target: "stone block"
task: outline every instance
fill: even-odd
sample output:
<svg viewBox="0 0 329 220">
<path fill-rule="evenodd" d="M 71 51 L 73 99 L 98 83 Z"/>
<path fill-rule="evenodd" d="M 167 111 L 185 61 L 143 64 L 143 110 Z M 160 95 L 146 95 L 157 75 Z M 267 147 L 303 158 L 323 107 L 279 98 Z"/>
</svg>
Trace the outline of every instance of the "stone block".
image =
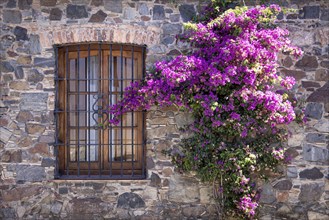
<svg viewBox="0 0 329 220">
<path fill-rule="evenodd" d="M 324 174 L 317 168 L 315 167 L 311 169 L 306 169 L 300 172 L 299 175 L 300 178 L 313 179 L 311 180 L 320 179 L 324 177 Z"/>
<path fill-rule="evenodd" d="M 195 10 L 194 5 L 184 4 L 182 5 L 180 5 L 179 8 L 180 14 L 182 18 L 183 22 L 187 22 L 192 20 L 196 15 L 196 11 Z"/>
<path fill-rule="evenodd" d="M 22 93 L 21 96 L 21 102 L 20 106 L 21 110 L 36 111 L 43 111 L 47 110 L 48 93 Z"/>
<path fill-rule="evenodd" d="M 281 72 L 286 76 L 291 76 L 293 77 L 298 81 L 304 78 L 306 78 L 306 73 L 304 71 L 292 70 L 282 69 Z"/>
<path fill-rule="evenodd" d="M 29 40 L 28 36 L 27 35 L 27 29 L 19 26 L 17 26 L 15 27 L 13 32 L 16 37 L 17 42 L 18 41 L 23 40 L 21 41 Z"/>
<path fill-rule="evenodd" d="M 15 71 L 14 70 L 14 68 L 9 62 L 5 61 L 1 61 L 0 64 L 0 68 L 2 73 L 6 73 Z"/>
<path fill-rule="evenodd" d="M 301 14 L 301 18 L 306 19 L 319 19 L 320 13 L 320 6 L 304 6 L 302 11 Z"/>
<path fill-rule="evenodd" d="M 318 133 L 308 133 L 306 136 L 306 141 L 310 143 L 325 143 L 328 139 L 329 141 L 329 136 L 324 134 Z"/>
<path fill-rule="evenodd" d="M 35 84 L 42 81 L 44 79 L 44 75 L 39 72 L 39 71 L 35 69 L 31 69 L 28 73 L 27 77 L 27 81 L 30 82 L 34 83 Z"/>
<path fill-rule="evenodd" d="M 322 132 L 329 133 L 329 120 L 324 118 L 320 120 L 319 119 L 318 123 L 315 124 L 314 127 L 317 131 Z"/>
<path fill-rule="evenodd" d="M 154 5 L 153 10 L 153 20 L 164 20 L 165 18 L 165 13 L 164 6 L 160 5 Z"/>
<path fill-rule="evenodd" d="M 53 167 L 55 164 L 55 160 L 52 158 L 42 158 L 41 166 L 44 167 Z"/>
<path fill-rule="evenodd" d="M 17 3 L 16 0 L 8 0 L 6 7 L 7 8 L 16 8 Z"/>
<path fill-rule="evenodd" d="M 42 134 L 45 130 L 45 126 L 40 124 L 28 123 L 26 125 L 26 130 L 28 134 Z"/>
<path fill-rule="evenodd" d="M 140 3 L 138 6 L 138 11 L 140 15 L 149 15 L 149 9 L 146 3 Z"/>
<path fill-rule="evenodd" d="M 152 174 L 150 178 L 151 182 L 150 180 L 150 186 L 157 187 L 161 186 L 161 179 L 158 174 L 152 172 Z"/>
<path fill-rule="evenodd" d="M 329 162 L 329 158 L 328 149 L 323 148 L 315 146 L 316 145 L 306 144 L 303 147 L 303 156 L 304 160 L 314 162 L 324 162 L 328 163 Z"/>
<path fill-rule="evenodd" d="M 20 11 L 16 10 L 3 10 L 3 21 L 4 23 L 19 24 L 22 22 L 22 15 Z"/>
<path fill-rule="evenodd" d="M 305 55 L 304 55 L 301 60 L 297 61 L 295 65 L 297 68 L 310 70 L 315 69 L 318 67 L 318 62 L 315 56 Z"/>
<path fill-rule="evenodd" d="M 129 209 L 130 208 L 140 208 L 145 207 L 145 203 L 141 197 L 137 194 L 133 193 L 123 193 L 118 197 L 118 201 L 117 206 L 119 208 Z"/>
<path fill-rule="evenodd" d="M 281 190 L 290 190 L 292 187 L 292 182 L 289 180 L 281 180 L 274 185 L 274 189 Z"/>
<path fill-rule="evenodd" d="M 102 22 L 106 19 L 107 15 L 106 13 L 105 13 L 101 10 L 98 11 L 98 12 L 92 15 L 88 22 L 96 23 L 98 22 Z"/>
<path fill-rule="evenodd" d="M 313 202 L 318 201 L 321 197 L 324 191 L 324 184 L 322 183 L 313 183 L 309 184 L 303 184 L 301 187 L 301 191 L 298 198 L 301 202 Z"/>
<path fill-rule="evenodd" d="M 49 20 L 58 21 L 60 21 L 62 18 L 63 11 L 61 9 L 57 8 L 52 8 L 54 9 L 51 9 L 49 16 Z"/>
<path fill-rule="evenodd" d="M 201 213 L 202 215 L 205 211 L 205 208 L 202 206 L 189 206 L 191 207 L 187 207 L 183 208 L 182 212 L 184 216 L 188 217 L 192 217 L 196 218 L 197 217 L 201 217 Z"/>
<path fill-rule="evenodd" d="M 14 81 L 9 84 L 9 88 L 15 90 L 27 90 L 29 89 L 29 85 L 28 82 L 24 81 Z"/>
<path fill-rule="evenodd" d="M 16 168 L 16 181 L 38 182 L 45 180 L 46 176 L 46 173 L 44 167 L 38 166 L 21 165 L 17 165 Z"/>
<path fill-rule="evenodd" d="M 24 111 L 20 111 L 17 116 L 16 119 L 18 122 L 26 122 L 33 119 L 33 116 L 30 111 L 26 111 L 22 110 Z"/>
<path fill-rule="evenodd" d="M 27 10 L 30 9 L 32 4 L 33 0 L 18 0 L 18 5 L 19 9 L 23 10 Z"/>
<path fill-rule="evenodd" d="M 317 119 L 321 119 L 323 114 L 323 104 L 319 103 L 309 103 L 306 105 L 305 112 L 305 116 L 311 118 Z"/>
<path fill-rule="evenodd" d="M 329 91 L 329 80 L 325 85 L 318 89 L 309 96 L 306 101 L 309 102 L 318 102 L 329 103 L 329 95 L 328 97 Z"/>
<path fill-rule="evenodd" d="M 4 143 L 7 143 L 9 140 L 12 134 L 10 131 L 5 128 L 1 126 L 0 129 L 0 141 Z"/>
<path fill-rule="evenodd" d="M 261 203 L 270 204 L 274 203 L 276 200 L 276 199 L 273 188 L 271 185 L 272 184 L 267 183 L 263 185 L 262 188 L 260 199 L 260 201 Z"/>
<path fill-rule="evenodd" d="M 46 6 L 51 7 L 56 6 L 57 0 L 40 0 L 40 5 L 42 6 Z"/>
<path fill-rule="evenodd" d="M 55 67 L 55 59 L 53 58 L 47 58 L 39 57 L 35 57 L 34 60 L 34 65 L 40 67 Z"/>
<path fill-rule="evenodd" d="M 321 11 L 320 20 L 327 21 L 329 21 L 329 9 L 327 8 L 321 8 Z"/>
<path fill-rule="evenodd" d="M 24 71 L 22 67 L 21 66 L 17 66 L 19 67 L 16 67 L 15 71 L 15 75 L 16 79 L 23 79 L 24 77 Z"/>
<path fill-rule="evenodd" d="M 67 8 L 66 9 L 66 14 L 67 18 L 72 19 L 77 19 L 86 18 L 88 17 L 88 13 L 85 6 L 81 5 L 76 5 L 68 4 Z"/>
<path fill-rule="evenodd" d="M 320 213 L 312 211 L 309 211 L 307 212 L 308 220 L 327 220 L 329 219 L 329 215 L 322 213 Z"/>
<path fill-rule="evenodd" d="M 318 82 L 310 81 L 302 81 L 302 86 L 305 88 L 313 88 L 311 87 L 316 88 L 317 88 L 321 87 L 319 83 Z"/>
<path fill-rule="evenodd" d="M 167 23 L 169 24 L 164 24 L 163 27 L 163 34 L 166 35 L 174 35 L 178 34 L 182 32 L 182 25 L 180 24 L 171 24 Z"/>
<path fill-rule="evenodd" d="M 92 0 L 91 3 L 92 6 L 97 6 L 95 7 L 101 6 L 105 5 L 104 4 L 103 0 Z"/>
<path fill-rule="evenodd" d="M 172 175 L 170 179 L 169 180 L 169 188 L 168 195 L 169 201 L 174 202 L 178 202 L 191 203 L 199 201 L 200 197 L 200 192 L 198 186 L 199 182 L 195 179 L 190 177 L 186 177 L 179 175 Z"/>
<path fill-rule="evenodd" d="M 109 11 L 117 13 L 122 13 L 122 1 L 120 0 L 104 0 L 104 8 Z"/>
<path fill-rule="evenodd" d="M 329 81 L 329 70 L 323 69 L 318 69 L 317 71 L 316 69 L 315 76 L 315 80 L 320 81 Z"/>
</svg>

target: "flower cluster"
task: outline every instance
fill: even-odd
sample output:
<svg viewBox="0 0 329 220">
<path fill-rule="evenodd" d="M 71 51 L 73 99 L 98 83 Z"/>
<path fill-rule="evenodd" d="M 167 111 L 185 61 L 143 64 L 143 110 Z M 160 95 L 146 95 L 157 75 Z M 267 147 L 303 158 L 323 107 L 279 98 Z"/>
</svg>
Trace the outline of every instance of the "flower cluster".
<svg viewBox="0 0 329 220">
<path fill-rule="evenodd" d="M 183 38 L 195 48 L 191 54 L 178 56 L 171 60 L 160 61 L 155 64 L 154 71 L 148 74 L 143 82 L 133 82 L 125 91 L 124 98 L 115 105 L 110 106 L 110 123 L 115 124 L 119 122 L 120 116 L 126 112 L 143 109 L 148 109 L 154 105 L 165 106 L 174 104 L 179 107 L 193 113 L 194 121 L 190 128 L 196 135 L 184 145 L 185 155 L 180 154 L 175 158 L 175 162 L 191 164 L 190 168 L 206 174 L 206 180 L 217 179 L 219 174 L 230 187 L 222 191 L 230 201 L 228 206 L 243 211 L 245 216 L 250 217 L 254 215 L 257 204 L 255 200 L 255 193 L 249 175 L 255 171 L 259 171 L 264 164 L 268 167 L 273 167 L 284 158 L 284 150 L 269 147 L 272 140 L 279 141 L 282 136 L 279 128 L 295 119 L 294 108 L 285 91 L 289 90 L 295 85 L 295 80 L 291 77 L 280 76 L 277 70 L 277 53 L 283 52 L 298 56 L 302 53 L 298 48 L 292 46 L 288 37 L 289 32 L 274 25 L 274 20 L 281 9 L 274 4 L 268 7 L 260 6 L 249 9 L 245 7 L 229 10 L 209 22 L 194 24 L 190 23 L 186 25 L 187 31 Z M 281 92 L 276 91 L 281 86 Z M 231 195 L 233 191 L 237 195 Z"/>
</svg>

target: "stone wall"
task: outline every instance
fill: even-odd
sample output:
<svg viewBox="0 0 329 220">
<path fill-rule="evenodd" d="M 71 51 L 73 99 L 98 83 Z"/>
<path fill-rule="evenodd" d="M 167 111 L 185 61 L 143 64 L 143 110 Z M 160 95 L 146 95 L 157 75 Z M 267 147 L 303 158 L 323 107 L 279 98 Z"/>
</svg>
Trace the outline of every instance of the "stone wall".
<svg viewBox="0 0 329 220">
<path fill-rule="evenodd" d="M 148 176 L 147 180 L 121 181 L 74 181 L 54 180 L 54 107 L 54 44 L 102 41 L 120 43 L 146 44 L 148 48 L 146 60 L 148 67 L 156 60 L 169 56 L 179 55 L 188 49 L 188 45 L 176 41 L 175 35 L 182 32 L 182 23 L 191 19 L 202 5 L 199 1 L 187 0 L 157 0 L 151 1 L 125 0 L 0 0 L 0 60 L 1 77 L 0 126 L 0 219 L 45 219 L 49 218 L 96 219 L 108 218 L 117 219 L 197 219 L 217 219 L 216 211 L 211 198 L 211 189 L 193 177 L 177 173 L 171 163 L 169 158 L 162 154 L 163 150 L 176 145 L 183 136 L 178 129 L 189 121 L 189 116 L 178 112 L 173 108 L 163 109 L 153 109 L 147 113 L 147 164 Z M 279 24 L 290 29 L 293 42 L 305 51 L 303 58 L 295 62 L 289 56 L 280 55 L 280 63 L 283 74 L 294 76 L 298 81 L 298 85 L 293 89 L 297 96 L 304 99 L 308 121 L 305 127 L 291 125 L 291 137 L 288 142 L 289 151 L 294 158 L 290 165 L 281 169 L 281 174 L 274 176 L 272 181 L 263 185 L 261 219 L 327 219 L 329 214 L 329 155 L 328 151 L 329 115 L 329 55 L 329 4 L 324 1 L 291 0 L 289 1 L 270 1 L 297 9 L 297 12 L 279 17 Z M 250 6 L 255 1 L 249 1 Z"/>
</svg>

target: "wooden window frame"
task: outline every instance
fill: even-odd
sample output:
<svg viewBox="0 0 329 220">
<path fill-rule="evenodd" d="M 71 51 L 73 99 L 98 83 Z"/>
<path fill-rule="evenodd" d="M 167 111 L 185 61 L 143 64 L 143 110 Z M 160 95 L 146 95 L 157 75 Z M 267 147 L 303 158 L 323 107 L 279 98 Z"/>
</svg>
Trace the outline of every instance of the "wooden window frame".
<svg viewBox="0 0 329 220">
<path fill-rule="evenodd" d="M 56 89 L 55 106 L 56 132 L 56 140 L 55 144 L 56 154 L 56 173 L 55 177 L 61 179 L 146 179 L 145 162 L 145 112 L 141 111 L 131 112 L 131 126 L 123 125 L 126 119 L 122 116 L 122 122 L 117 126 L 105 125 L 110 116 L 106 110 L 113 101 L 121 99 L 124 91 L 124 83 L 128 84 L 136 80 L 142 79 L 145 67 L 145 46 L 96 43 L 90 44 L 81 44 L 73 45 L 55 46 L 56 62 L 56 74 L 55 85 Z M 79 157 L 81 144 L 79 137 L 80 131 L 84 131 L 86 136 L 88 131 L 89 139 L 91 130 L 96 130 L 98 150 L 96 154 L 97 160 L 91 161 L 90 146 L 86 138 L 84 145 L 85 153 L 85 160 L 81 161 Z M 97 94 L 99 99 L 96 100 L 97 108 L 93 114 L 97 114 L 99 124 L 98 128 L 90 126 L 90 123 L 83 128 L 80 127 L 80 114 L 90 115 L 85 119 L 90 121 L 91 107 L 86 107 L 90 102 L 90 96 Z M 97 83 L 98 91 L 91 91 L 88 77 L 90 77 L 90 61 L 92 56 L 98 56 L 98 73 Z M 76 143 L 71 145 L 72 117 L 78 123 L 77 132 Z M 84 103 L 86 111 L 81 113 L 79 102 L 81 95 L 89 100 Z M 80 79 L 80 68 L 79 63 L 83 58 L 86 70 L 84 70 L 85 78 Z M 77 63 L 76 72 L 76 78 L 71 78 L 71 60 Z M 123 131 L 131 131 L 131 139 L 123 139 L 123 132 Z M 86 80 L 85 91 L 80 91 L 80 81 Z M 70 158 L 71 150 L 71 146 L 75 147 L 75 161 Z M 120 91 L 112 91 L 114 83 L 120 83 Z M 121 138 L 117 144 L 113 136 L 113 130 L 116 138 L 117 132 L 121 134 Z M 131 150 L 131 158 L 129 162 L 126 153 L 130 146 Z M 73 93 L 70 89 L 72 83 L 79 89 Z M 71 106 L 71 96 L 75 96 L 75 107 Z M 123 62 L 127 62 L 129 58 L 131 63 L 123 69 Z M 127 69 L 130 64 L 131 78 L 124 78 L 129 74 Z M 113 157 L 113 149 L 115 149 L 115 155 L 118 151 L 119 156 Z M 121 67 L 117 67 L 118 63 L 119 58 Z M 120 77 L 112 78 L 117 73 Z M 123 154 L 123 148 L 125 153 L 125 160 Z M 119 161 L 114 159 L 119 158 Z"/>
</svg>

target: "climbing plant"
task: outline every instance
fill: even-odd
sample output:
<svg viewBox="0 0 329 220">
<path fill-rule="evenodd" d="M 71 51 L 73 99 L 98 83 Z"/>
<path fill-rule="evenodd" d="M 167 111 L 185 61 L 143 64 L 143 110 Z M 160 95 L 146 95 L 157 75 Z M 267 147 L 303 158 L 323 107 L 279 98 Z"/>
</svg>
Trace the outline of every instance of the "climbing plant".
<svg viewBox="0 0 329 220">
<path fill-rule="evenodd" d="M 267 178 L 263 174 L 263 170 L 275 170 L 277 165 L 287 160 L 283 144 L 287 137 L 285 126 L 295 120 L 294 101 L 287 93 L 295 84 L 294 78 L 281 76 L 277 69 L 277 54 L 281 52 L 295 56 L 301 55 L 301 50 L 291 45 L 288 36 L 288 31 L 275 26 L 275 19 L 281 8 L 275 5 L 269 7 L 261 6 L 249 9 L 242 7 L 228 10 L 212 19 L 198 23 L 189 23 L 185 25 L 186 31 L 182 40 L 190 43 L 193 49 L 189 55 L 181 55 L 169 60 L 156 62 L 153 70 L 148 73 L 145 80 L 132 82 L 125 92 L 123 99 L 115 105 L 110 106 L 110 123 L 115 124 L 119 123 L 120 116 L 125 112 L 143 109 L 147 110 L 154 105 L 162 106 L 175 105 L 181 110 L 191 112 L 194 121 L 187 129 L 193 132 L 193 136 L 183 140 L 179 149 L 172 149 L 171 154 L 173 161 L 181 171 L 196 171 L 202 180 L 213 183 L 215 195 L 219 205 L 226 214 L 252 219 L 255 215 L 260 194 L 257 187 L 256 180 Z"/>
</svg>

